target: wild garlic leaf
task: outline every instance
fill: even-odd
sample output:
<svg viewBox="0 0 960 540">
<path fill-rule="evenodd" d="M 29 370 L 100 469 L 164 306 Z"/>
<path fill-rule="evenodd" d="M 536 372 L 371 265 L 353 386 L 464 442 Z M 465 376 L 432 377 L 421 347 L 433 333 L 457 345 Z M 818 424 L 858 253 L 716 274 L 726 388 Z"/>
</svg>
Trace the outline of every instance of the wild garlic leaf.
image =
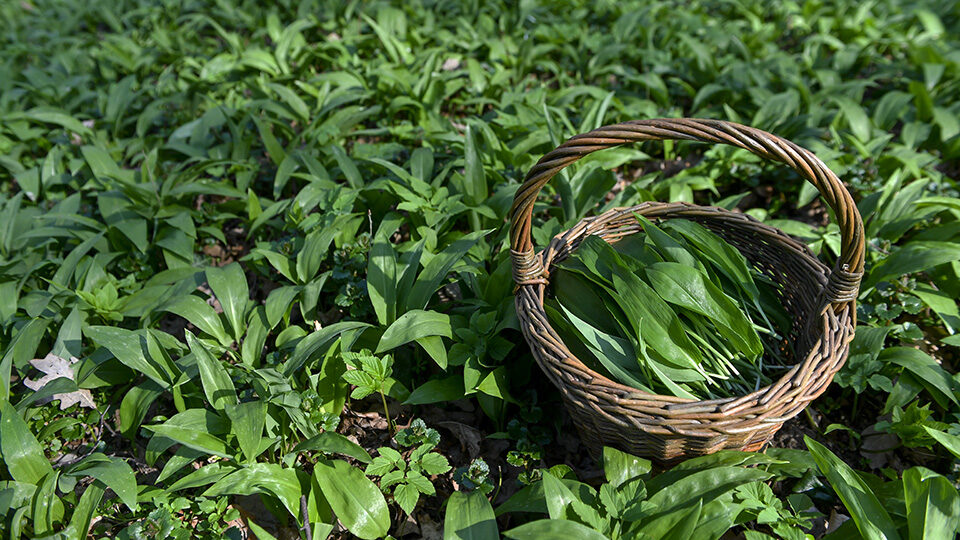
<svg viewBox="0 0 960 540">
<path fill-rule="evenodd" d="M 648 219 L 640 215 L 635 213 L 635 215 L 643 227 L 647 239 L 655 245 L 657 250 L 669 261 L 682 264 L 694 268 L 702 268 L 703 264 L 691 253 L 688 248 L 667 234 Z"/>
<path fill-rule="evenodd" d="M 666 221 L 664 226 L 681 234 L 686 238 L 703 253 L 704 257 L 712 263 L 716 269 L 725 275 L 734 283 L 747 292 L 749 298 L 756 298 L 759 294 L 750 269 L 744 256 L 734 247 L 702 225 L 692 221 L 679 219 Z"/>
<path fill-rule="evenodd" d="M 603 333 L 579 318 L 561 304 L 562 311 L 573 324 L 582 337 L 586 345 L 590 347 L 601 364 L 620 381 L 631 386 L 642 389 L 646 387 L 643 376 L 638 367 L 636 352 L 629 341 L 618 337 Z"/>
<path fill-rule="evenodd" d="M 610 292 L 624 311 L 632 326 L 647 345 L 661 355 L 666 363 L 675 367 L 697 369 L 703 359 L 698 349 L 687 335 L 677 315 L 663 299 L 648 285 L 633 273 L 613 274 L 613 286 Z"/>
<path fill-rule="evenodd" d="M 763 353 L 763 345 L 757 332 L 735 301 L 725 294 L 712 283 L 697 269 L 677 263 L 665 262 L 652 265 L 646 269 L 646 273 L 658 294 L 669 303 L 686 308 L 705 316 L 716 322 L 726 338 L 739 350 L 745 352 L 753 359 Z"/>
</svg>

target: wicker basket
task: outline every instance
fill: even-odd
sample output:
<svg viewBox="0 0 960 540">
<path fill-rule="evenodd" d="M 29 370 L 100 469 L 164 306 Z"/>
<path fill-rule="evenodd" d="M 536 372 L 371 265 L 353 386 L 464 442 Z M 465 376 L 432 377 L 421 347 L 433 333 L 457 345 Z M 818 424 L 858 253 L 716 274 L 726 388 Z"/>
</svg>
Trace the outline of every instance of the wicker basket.
<svg viewBox="0 0 960 540">
<path fill-rule="evenodd" d="M 666 464 L 724 449 L 761 450 L 785 421 L 793 417 L 823 392 L 845 361 L 856 323 L 855 302 L 862 274 L 864 249 L 862 220 L 852 198 L 837 177 L 811 152 L 764 131 L 728 122 L 698 119 L 658 119 L 628 122 L 604 127 L 572 138 L 542 158 L 529 172 L 517 193 L 511 211 L 511 251 L 516 292 L 516 307 L 522 330 L 540 367 L 559 389 L 583 441 L 596 458 L 606 445 Z M 751 264 L 782 286 L 782 303 L 795 320 L 792 333 L 785 339 L 796 363 L 778 382 L 745 396 L 705 401 L 651 394 L 617 383 L 587 367 L 570 352 L 550 325 L 542 304 L 552 266 L 569 255 L 584 237 L 597 234 L 610 243 L 642 230 L 632 213 L 636 212 L 654 221 L 681 217 L 703 224 L 740 250 Z M 557 172 L 589 153 L 631 142 L 670 139 L 729 144 L 786 164 L 816 186 L 837 219 L 842 239 L 839 259 L 832 271 L 800 242 L 744 214 L 690 204 L 650 202 L 585 219 L 557 237 L 540 253 L 535 253 L 530 233 L 533 208 L 539 191 Z"/>
</svg>

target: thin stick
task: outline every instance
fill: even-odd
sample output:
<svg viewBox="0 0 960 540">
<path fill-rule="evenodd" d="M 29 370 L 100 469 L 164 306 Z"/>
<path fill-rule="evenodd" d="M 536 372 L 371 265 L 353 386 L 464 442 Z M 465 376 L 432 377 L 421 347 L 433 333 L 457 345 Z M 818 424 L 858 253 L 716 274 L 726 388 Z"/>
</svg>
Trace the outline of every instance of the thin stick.
<svg viewBox="0 0 960 540">
<path fill-rule="evenodd" d="M 301 495 L 300 502 L 300 507 L 303 518 L 304 524 L 302 529 L 304 530 L 306 540 L 312 540 L 312 531 L 310 522 L 309 517 L 309 512 L 307 500 L 307 495 Z"/>
</svg>

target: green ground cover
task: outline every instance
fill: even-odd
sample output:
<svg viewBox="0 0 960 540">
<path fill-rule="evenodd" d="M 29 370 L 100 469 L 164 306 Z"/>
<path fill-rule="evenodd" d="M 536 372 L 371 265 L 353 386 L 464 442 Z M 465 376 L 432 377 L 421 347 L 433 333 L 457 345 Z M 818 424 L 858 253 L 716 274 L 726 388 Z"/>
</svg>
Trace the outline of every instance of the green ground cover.
<svg viewBox="0 0 960 540">
<path fill-rule="evenodd" d="M 174 0 L 97 2 L 26 0 L 0 3 L 0 529 L 4 538 L 311 538 L 340 537 L 513 538 L 951 538 L 958 531 L 960 435 L 960 310 L 960 6 L 954 2 L 721 0 L 588 2 L 279 2 Z M 728 452 L 686 462 L 666 472 L 611 448 L 594 464 L 580 443 L 554 389 L 539 371 L 519 331 L 513 304 L 506 217 L 519 182 L 539 157 L 571 135 L 621 120 L 682 116 L 724 119 L 764 128 L 814 151 L 848 184 L 866 224 L 867 261 L 850 359 L 825 394 L 785 427 L 765 453 Z M 734 206 L 807 242 L 829 265 L 837 256 L 839 233 L 813 188 L 785 169 L 729 147 L 656 143 L 602 152 L 557 177 L 536 206 L 533 235 L 538 247 L 584 216 L 649 199 Z"/>
</svg>

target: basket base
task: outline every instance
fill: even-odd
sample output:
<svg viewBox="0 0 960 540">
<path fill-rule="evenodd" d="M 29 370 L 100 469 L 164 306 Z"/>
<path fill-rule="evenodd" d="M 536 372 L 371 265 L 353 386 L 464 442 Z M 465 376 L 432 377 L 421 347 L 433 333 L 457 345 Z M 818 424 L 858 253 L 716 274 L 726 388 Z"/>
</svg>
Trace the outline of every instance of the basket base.
<svg viewBox="0 0 960 540">
<path fill-rule="evenodd" d="M 609 423 L 598 423 L 594 415 L 580 415 L 572 414 L 571 418 L 582 443 L 587 449 L 590 456 L 598 465 L 603 466 L 603 447 L 608 446 L 638 457 L 648 459 L 660 467 L 668 467 L 692 458 L 710 454 L 723 450 L 736 450 L 748 452 L 756 452 L 764 449 L 784 424 L 775 424 L 738 436 L 720 435 L 706 439 L 700 438 L 682 438 L 675 435 L 659 436 L 652 434 L 636 437 L 627 437 L 634 429 L 611 430 Z M 564 399 L 566 410 L 571 412 L 579 410 L 576 403 L 571 403 Z"/>
</svg>

